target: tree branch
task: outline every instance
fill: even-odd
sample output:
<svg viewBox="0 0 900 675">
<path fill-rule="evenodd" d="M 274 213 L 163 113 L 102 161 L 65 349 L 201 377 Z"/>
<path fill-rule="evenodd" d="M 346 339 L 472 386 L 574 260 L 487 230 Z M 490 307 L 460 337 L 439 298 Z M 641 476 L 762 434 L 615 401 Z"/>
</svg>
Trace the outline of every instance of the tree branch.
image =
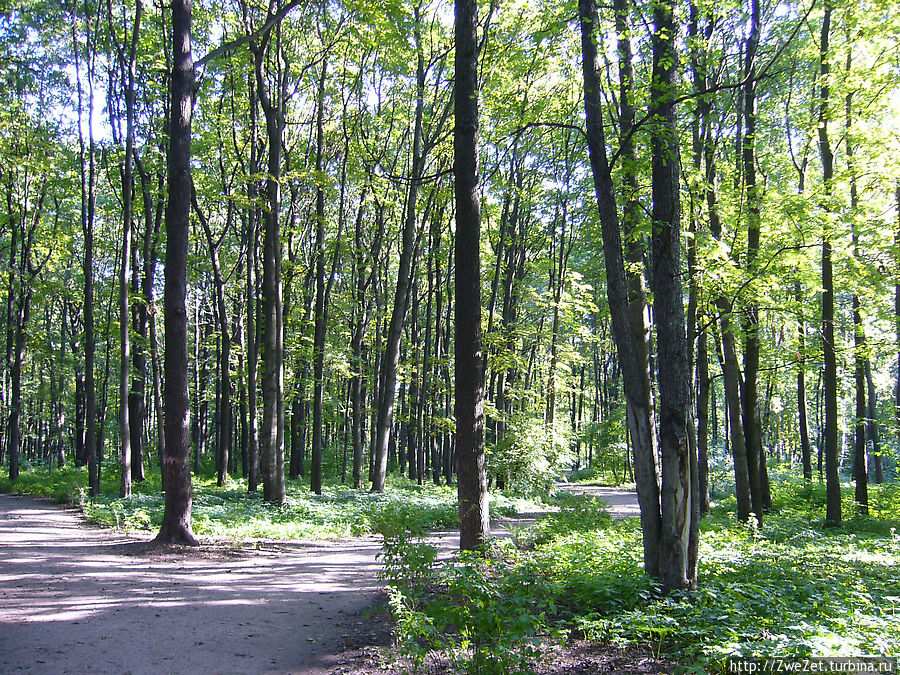
<svg viewBox="0 0 900 675">
<path fill-rule="evenodd" d="M 285 17 L 292 10 L 305 2 L 305 0 L 293 0 L 286 5 L 273 15 L 260 27 L 252 33 L 221 45 L 201 58 L 197 59 L 194 63 L 195 71 L 203 68 L 208 62 L 236 49 L 257 39 L 267 33 Z"/>
</svg>

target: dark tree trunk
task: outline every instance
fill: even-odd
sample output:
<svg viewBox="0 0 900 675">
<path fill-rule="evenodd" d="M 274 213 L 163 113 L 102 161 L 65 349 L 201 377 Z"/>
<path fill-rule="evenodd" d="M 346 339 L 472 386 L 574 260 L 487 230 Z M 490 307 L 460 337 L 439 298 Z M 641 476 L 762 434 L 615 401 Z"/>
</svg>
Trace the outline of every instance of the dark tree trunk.
<svg viewBox="0 0 900 675">
<path fill-rule="evenodd" d="M 314 376 L 312 447 L 310 467 L 310 490 L 319 495 L 322 491 L 322 441 L 324 378 L 324 357 L 326 333 L 325 281 L 325 250 L 324 233 L 325 207 L 324 187 L 321 182 L 322 178 L 324 150 L 324 125 L 325 87 L 327 68 L 327 60 L 322 63 L 318 92 L 316 127 L 316 172 L 317 176 L 315 224 L 315 257 L 316 279 L 314 343 Z"/>
<path fill-rule="evenodd" d="M 607 276 L 607 296 L 611 311 L 613 334 L 622 371 L 627 408 L 628 427 L 634 447 L 636 484 L 641 512 L 645 573 L 658 578 L 660 571 L 659 547 L 661 522 L 658 477 L 655 459 L 655 438 L 649 384 L 649 362 L 643 355 L 632 325 L 621 235 L 610 167 L 607 157 L 600 94 L 599 67 L 597 46 L 593 32 L 598 23 L 593 0 L 579 0 L 587 140 L 590 161 L 601 228 Z"/>
<path fill-rule="evenodd" d="M 204 232 L 210 254 L 213 270 L 213 281 L 220 335 L 219 368 L 219 403 L 218 408 L 219 432 L 219 442 L 217 446 L 217 486 L 224 487 L 227 481 L 229 464 L 232 452 L 233 395 L 230 369 L 231 351 L 231 333 L 225 296 L 225 284 L 222 273 L 218 252 L 221 240 L 216 241 L 209 223 L 199 207 L 195 193 L 192 197 L 195 212 Z"/>
<path fill-rule="evenodd" d="M 855 394 L 855 427 L 853 472 L 855 481 L 855 500 L 861 514 L 868 515 L 868 479 L 866 425 L 867 410 L 866 401 L 866 343 L 860 297 L 857 291 L 853 293 L 852 308 L 854 328 L 854 372 Z M 846 98 L 846 134 L 845 145 L 850 183 L 850 211 L 852 235 L 853 257 L 860 262 L 859 235 L 857 221 L 858 193 L 854 162 L 854 147 L 852 141 L 852 93 L 847 93 Z M 851 64 L 851 53 L 847 51 L 846 72 L 850 72 Z"/>
<path fill-rule="evenodd" d="M 800 281 L 796 280 L 794 286 L 795 299 L 798 309 L 798 349 L 797 372 L 797 393 L 798 419 L 800 439 L 801 460 L 803 475 L 806 480 L 812 480 L 812 460 L 808 418 L 805 368 L 806 330 L 804 318 L 803 297 Z"/>
<path fill-rule="evenodd" d="M 191 0 L 172 0 L 173 68 L 171 79 L 171 100 L 169 128 L 168 181 L 168 202 L 166 214 L 167 247 L 165 269 L 165 290 L 164 309 L 166 329 L 164 366 L 165 434 L 165 452 L 162 470 L 166 488 L 163 521 L 156 542 L 198 545 L 191 528 L 191 493 L 189 421 L 187 310 L 186 306 L 188 242 L 191 187 L 190 147 L 193 85 L 194 79 L 190 37 L 191 25 Z"/>
<path fill-rule="evenodd" d="M 263 409 L 260 430 L 260 465 L 263 483 L 263 497 L 265 501 L 280 505 L 285 501 L 284 458 L 284 357 L 283 334 L 282 259 L 280 229 L 281 175 L 281 154 L 283 139 L 283 105 L 287 71 L 277 73 L 276 91 L 270 95 L 266 87 L 264 64 L 271 33 L 267 32 L 255 54 L 257 93 L 265 115 L 268 146 L 268 161 L 266 183 L 266 205 L 264 224 L 262 301 L 262 387 Z M 276 39 L 276 58 L 280 61 L 282 53 L 279 35 Z"/>
<path fill-rule="evenodd" d="M 839 415 L 837 389 L 837 363 L 834 324 L 834 293 L 831 232 L 830 225 L 826 222 L 823 232 L 821 268 L 822 272 L 822 331 L 824 364 L 823 379 L 825 406 L 824 435 L 824 448 L 826 487 L 826 521 L 835 525 L 841 522 L 841 502 L 839 468 Z M 832 187 L 834 158 L 828 134 L 829 96 L 830 86 L 828 80 L 830 74 L 829 45 L 832 5 L 831 0 L 826 0 L 820 40 L 820 71 L 821 81 L 819 123 L 818 129 L 819 147 L 823 170 L 823 183 L 825 190 L 825 210 L 829 210 Z"/>
<path fill-rule="evenodd" d="M 483 546 L 490 534 L 487 486 L 485 473 L 483 392 L 484 386 L 481 332 L 480 241 L 481 216 L 479 199 L 478 134 L 479 126 L 478 79 L 477 2 L 473 0 L 456 0 L 455 6 L 454 153 L 456 224 L 455 328 L 456 332 L 455 389 L 456 443 L 461 550 L 476 550 Z"/>
<path fill-rule="evenodd" d="M 743 115 L 744 129 L 742 136 L 742 159 L 741 164 L 747 204 L 747 253 L 746 264 L 749 275 L 754 279 L 758 275 L 757 258 L 760 242 L 760 196 L 756 175 L 757 98 L 756 93 L 756 63 L 760 32 L 760 15 L 759 0 L 751 0 L 750 27 L 744 58 Z M 751 294 L 745 305 L 743 315 L 744 351 L 744 372 L 741 402 L 742 422 L 746 447 L 748 472 L 750 484 L 751 506 L 760 527 L 763 522 L 764 503 L 760 465 L 763 456 L 758 384 L 760 354 L 759 327 L 759 309 Z"/>
<path fill-rule="evenodd" d="M 650 111 L 655 121 L 651 138 L 652 161 L 652 243 L 654 311 L 657 332 L 657 352 L 660 420 L 659 425 L 660 453 L 662 467 L 660 561 L 659 579 L 666 590 L 696 588 L 699 527 L 699 490 L 697 482 L 697 461 L 689 440 L 689 428 L 692 423 L 690 408 L 690 374 L 681 277 L 680 244 L 680 175 L 675 98 L 677 87 L 677 68 L 675 6 L 674 0 L 661 0 L 654 5 L 653 64 Z"/>
<path fill-rule="evenodd" d="M 119 59 L 125 84 L 126 128 L 124 163 L 122 170 L 123 223 L 122 248 L 122 263 L 119 281 L 120 366 L 119 391 L 119 424 L 121 473 L 120 497 L 130 498 L 132 489 L 132 437 L 129 400 L 131 392 L 130 374 L 131 364 L 129 286 L 131 282 L 130 267 L 132 263 L 133 201 L 133 172 L 135 97 L 134 89 L 138 39 L 142 14 L 142 3 L 137 0 L 135 7 L 135 14 L 127 60 L 124 51 L 119 48 Z"/>
</svg>

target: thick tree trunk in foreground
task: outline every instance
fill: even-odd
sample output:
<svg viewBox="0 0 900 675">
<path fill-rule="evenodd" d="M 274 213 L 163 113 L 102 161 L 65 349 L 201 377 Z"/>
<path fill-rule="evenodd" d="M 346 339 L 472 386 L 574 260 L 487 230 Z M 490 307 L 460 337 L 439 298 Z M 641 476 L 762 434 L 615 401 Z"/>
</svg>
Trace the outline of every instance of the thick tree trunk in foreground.
<svg viewBox="0 0 900 675">
<path fill-rule="evenodd" d="M 261 317 L 262 325 L 262 390 L 263 408 L 260 429 L 260 465 L 263 484 L 263 497 L 265 501 L 280 505 L 285 501 L 284 456 L 284 358 L 283 335 L 282 258 L 280 229 L 281 175 L 281 154 L 283 139 L 283 96 L 286 76 L 279 71 L 275 91 L 269 94 L 263 69 L 270 33 L 267 33 L 255 55 L 257 93 L 265 115 L 268 144 L 268 168 L 266 180 L 266 209 L 264 217 L 263 244 L 263 271 Z M 280 45 L 276 45 L 275 51 L 280 53 Z"/>
<path fill-rule="evenodd" d="M 166 488 L 163 521 L 156 542 L 198 545 L 191 528 L 191 491 L 189 421 L 187 311 L 186 306 L 188 241 L 191 186 L 190 151 L 193 83 L 194 77 L 191 49 L 191 0 L 173 0 L 172 7 L 173 45 L 174 53 L 171 87 L 171 114 L 169 126 L 170 143 L 168 161 L 168 203 L 166 217 L 167 251 L 165 267 L 165 287 L 164 310 L 166 329 L 164 366 L 165 444 L 162 472 Z"/>
<path fill-rule="evenodd" d="M 659 579 L 666 590 L 695 588 L 697 580 L 697 555 L 699 531 L 699 503 L 696 456 L 689 441 L 691 420 L 690 371 L 681 279 L 680 244 L 680 175 L 675 98 L 677 83 L 676 25 L 674 14 L 674 0 L 660 0 L 654 5 L 653 68 L 650 109 L 655 121 L 651 138 L 652 160 L 652 243 L 654 310 L 657 331 L 658 381 L 660 402 L 659 433 L 662 470 L 660 560 Z"/>
<path fill-rule="evenodd" d="M 627 408 L 628 426 L 634 448 L 635 466 L 635 480 L 641 512 L 645 572 L 652 577 L 659 577 L 659 546 L 661 522 L 658 479 L 654 454 L 654 430 L 649 388 L 645 385 L 649 380 L 649 364 L 640 354 L 631 324 L 621 235 L 611 174 L 607 156 L 601 104 L 597 46 L 593 33 L 597 20 L 593 0 L 579 0 L 587 142 L 602 235 L 607 275 L 607 295 L 611 310 L 613 334 L 622 371 Z"/>
<path fill-rule="evenodd" d="M 460 549 L 473 550 L 481 547 L 489 535 L 489 515 L 484 453 L 483 368 L 481 333 L 480 258 L 480 207 L 478 195 L 478 85 L 477 0 L 455 0 L 455 32 L 456 40 L 454 102 L 455 121 L 454 140 L 454 157 L 456 220 L 456 277 L 455 281 L 456 325 L 455 387 L 456 443 L 460 529 Z"/>
</svg>

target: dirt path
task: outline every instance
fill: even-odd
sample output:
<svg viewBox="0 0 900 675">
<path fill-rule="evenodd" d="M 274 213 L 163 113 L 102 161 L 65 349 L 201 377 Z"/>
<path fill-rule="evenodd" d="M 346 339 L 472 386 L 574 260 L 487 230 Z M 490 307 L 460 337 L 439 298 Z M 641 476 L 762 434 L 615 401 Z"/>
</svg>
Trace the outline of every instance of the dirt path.
<svg viewBox="0 0 900 675">
<path fill-rule="evenodd" d="M 76 511 L 31 498 L 0 495 L 0 672 L 62 673 L 329 673 L 346 645 L 367 635 L 364 613 L 379 601 L 375 556 L 380 547 L 375 538 L 245 551 L 206 547 L 199 552 L 147 553 L 145 541 L 87 525 Z"/>
<path fill-rule="evenodd" d="M 381 545 L 376 537 L 313 543 L 267 545 L 257 549 L 204 546 L 198 551 L 148 551 L 147 540 L 87 525 L 79 513 L 43 500 L 0 494 L 0 673 L 72 673 L 301 673 L 311 675 L 354 672 L 341 652 L 383 637 L 383 623 L 368 613 L 381 602 L 376 557 Z M 611 505 L 614 514 L 625 515 L 635 500 L 633 493 L 597 494 L 620 505 Z"/>
</svg>

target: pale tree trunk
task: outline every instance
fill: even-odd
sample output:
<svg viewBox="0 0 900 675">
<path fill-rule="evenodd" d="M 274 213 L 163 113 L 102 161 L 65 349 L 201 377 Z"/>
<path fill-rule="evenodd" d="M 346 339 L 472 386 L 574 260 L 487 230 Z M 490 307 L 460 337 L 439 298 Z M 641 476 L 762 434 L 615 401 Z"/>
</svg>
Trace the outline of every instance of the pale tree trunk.
<svg viewBox="0 0 900 675">
<path fill-rule="evenodd" d="M 478 44 L 477 40 L 478 10 L 476 0 L 456 0 L 455 7 L 454 152 L 454 186 L 456 209 L 456 232 L 455 325 L 456 337 L 455 384 L 456 446 L 460 527 L 460 549 L 475 550 L 483 546 L 490 534 L 488 499 L 485 467 L 483 394 L 484 386 L 481 332 L 480 243 L 481 216 L 479 198 L 478 133 L 479 129 L 478 80 Z"/>
</svg>

